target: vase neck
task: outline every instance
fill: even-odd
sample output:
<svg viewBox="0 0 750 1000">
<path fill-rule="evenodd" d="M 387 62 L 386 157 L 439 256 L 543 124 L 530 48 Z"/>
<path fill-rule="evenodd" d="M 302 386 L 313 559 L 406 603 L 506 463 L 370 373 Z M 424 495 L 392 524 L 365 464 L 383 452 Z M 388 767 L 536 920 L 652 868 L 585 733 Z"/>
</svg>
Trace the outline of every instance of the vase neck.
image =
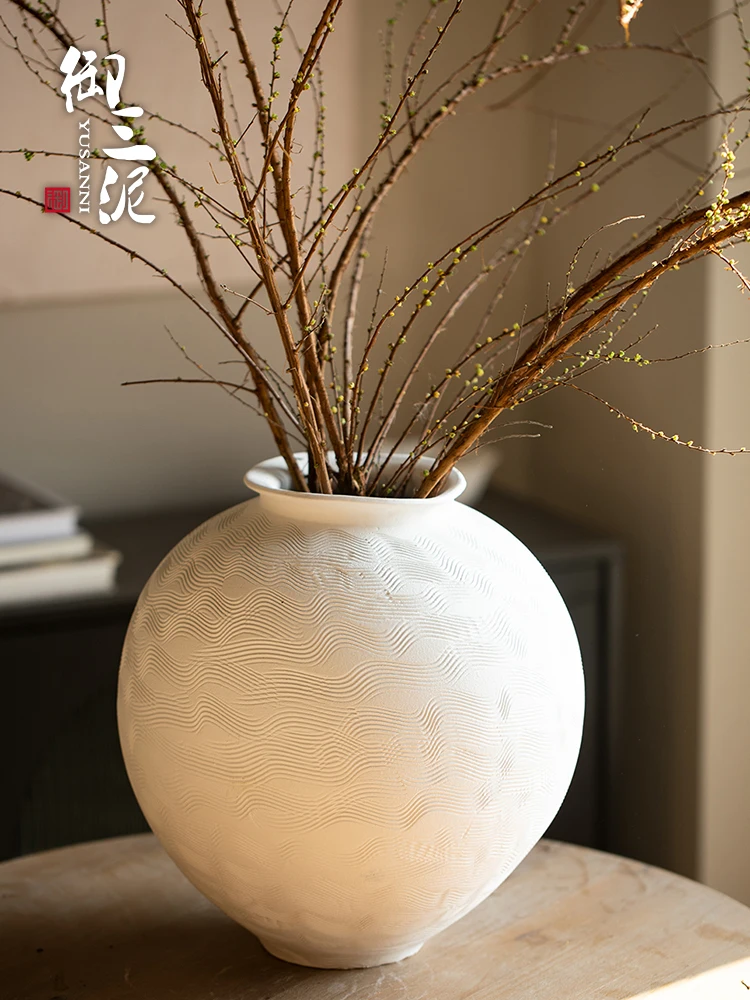
<svg viewBox="0 0 750 1000">
<path fill-rule="evenodd" d="M 334 527 L 392 527 L 398 524 L 413 524 L 440 514 L 446 508 L 446 503 L 434 504 L 429 500 L 395 500 L 332 495 L 259 491 L 258 500 L 263 510 L 273 517 L 300 523 L 308 523 Z M 456 502 L 450 499 L 447 504 Z"/>
<path fill-rule="evenodd" d="M 455 501 L 467 484 L 461 473 L 454 469 L 447 476 L 439 493 L 427 499 L 372 497 L 358 497 L 335 494 L 305 493 L 291 490 L 291 477 L 283 459 L 275 458 L 262 463 L 250 470 L 245 477 L 245 483 L 259 494 L 259 503 L 270 516 L 298 522 L 307 522 L 321 525 L 359 527 L 380 527 L 419 522 L 423 518 L 433 516 Z M 432 464 L 431 460 L 420 458 L 414 473 L 420 477 Z M 306 474 L 307 455 L 294 455 L 302 472 Z M 394 462 L 409 460 L 407 456 L 394 456 Z"/>
</svg>

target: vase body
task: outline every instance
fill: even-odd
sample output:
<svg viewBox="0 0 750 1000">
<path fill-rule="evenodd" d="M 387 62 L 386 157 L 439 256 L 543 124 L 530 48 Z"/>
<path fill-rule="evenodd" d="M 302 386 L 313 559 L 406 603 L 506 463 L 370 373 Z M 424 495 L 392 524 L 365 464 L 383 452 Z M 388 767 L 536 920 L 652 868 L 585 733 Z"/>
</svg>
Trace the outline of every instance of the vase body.
<svg viewBox="0 0 750 1000">
<path fill-rule="evenodd" d="M 527 549 L 501 526 L 453 499 L 460 488 L 453 479 L 444 494 L 431 500 L 393 500 L 298 494 L 286 491 L 277 459 L 248 475 L 261 495 L 212 518 L 183 540 L 162 562 L 141 594 L 124 646 L 117 703 L 121 742 L 132 785 L 147 819 L 166 850 L 196 887 L 282 959 L 317 967 L 353 968 L 400 960 L 478 904 L 502 882 L 540 838 L 563 802 L 580 747 L 584 702 L 582 668 L 573 624 L 551 579 Z"/>
</svg>

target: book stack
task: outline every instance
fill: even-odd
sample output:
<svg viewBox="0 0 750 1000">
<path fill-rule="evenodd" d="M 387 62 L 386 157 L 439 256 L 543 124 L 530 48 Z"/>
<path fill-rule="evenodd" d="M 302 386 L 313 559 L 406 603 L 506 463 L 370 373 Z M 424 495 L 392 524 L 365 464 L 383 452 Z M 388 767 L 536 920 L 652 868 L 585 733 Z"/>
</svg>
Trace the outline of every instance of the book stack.
<svg viewBox="0 0 750 1000">
<path fill-rule="evenodd" d="M 0 607 L 104 593 L 114 588 L 116 571 L 121 559 L 121 554 L 99 543 L 78 525 L 79 509 L 48 492 L 2 473 L 0 477 Z"/>
</svg>

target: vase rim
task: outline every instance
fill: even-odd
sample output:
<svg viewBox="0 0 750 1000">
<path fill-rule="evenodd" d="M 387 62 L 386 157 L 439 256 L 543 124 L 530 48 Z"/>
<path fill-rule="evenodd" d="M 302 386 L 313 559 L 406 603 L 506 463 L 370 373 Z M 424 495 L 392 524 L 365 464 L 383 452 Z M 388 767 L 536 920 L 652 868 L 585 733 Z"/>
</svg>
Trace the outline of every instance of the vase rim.
<svg viewBox="0 0 750 1000">
<path fill-rule="evenodd" d="M 245 485 L 262 495 L 287 495 L 301 500 L 325 502 L 330 504 L 355 502 L 359 505 L 387 505 L 391 507 L 398 505 L 403 509 L 417 505 L 439 505 L 455 500 L 466 488 L 466 479 L 455 466 L 445 479 L 441 490 L 433 496 L 427 498 L 407 497 L 380 497 L 339 494 L 305 493 L 292 489 L 291 476 L 283 457 L 277 456 L 254 465 L 244 476 Z M 304 452 L 295 452 L 293 456 L 303 475 L 308 473 L 308 455 Z M 435 460 L 431 458 L 421 456 L 415 464 L 415 471 L 430 470 Z M 396 465 L 409 458 L 409 454 L 397 453 L 390 460 L 389 465 Z M 330 463 L 335 464 L 335 455 L 330 451 L 327 456 Z"/>
</svg>

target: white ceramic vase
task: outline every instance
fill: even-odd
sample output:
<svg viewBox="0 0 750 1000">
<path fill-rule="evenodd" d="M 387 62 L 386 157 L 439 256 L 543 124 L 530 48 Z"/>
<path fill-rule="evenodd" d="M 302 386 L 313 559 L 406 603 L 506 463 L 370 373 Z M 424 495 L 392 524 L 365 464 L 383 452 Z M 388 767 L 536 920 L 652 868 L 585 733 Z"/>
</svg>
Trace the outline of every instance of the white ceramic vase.
<svg viewBox="0 0 750 1000">
<path fill-rule="evenodd" d="M 180 543 L 159 565 L 140 597 L 128 631 L 121 664 L 118 713 L 123 755 L 140 805 L 164 848 L 195 886 L 283 960 L 319 967 L 364 967 L 400 960 L 473 908 L 502 883 L 543 834 L 564 799 L 579 751 L 584 705 L 583 676 L 575 632 L 562 598 L 535 557 L 503 527 L 456 501 L 464 483 L 454 470 L 441 494 L 428 500 L 361 498 L 293 493 L 283 461 L 275 458 L 252 469 L 245 479 L 260 495 L 209 520 Z"/>
</svg>

